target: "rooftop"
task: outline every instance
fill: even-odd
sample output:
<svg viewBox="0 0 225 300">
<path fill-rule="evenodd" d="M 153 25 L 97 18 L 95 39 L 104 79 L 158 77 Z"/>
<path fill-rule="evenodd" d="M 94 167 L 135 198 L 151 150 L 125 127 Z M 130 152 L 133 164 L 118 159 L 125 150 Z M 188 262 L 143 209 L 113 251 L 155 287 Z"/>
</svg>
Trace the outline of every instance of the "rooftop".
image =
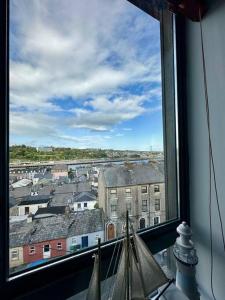
<svg viewBox="0 0 225 300">
<path fill-rule="evenodd" d="M 25 205 L 37 204 L 44 203 L 48 203 L 50 201 L 51 197 L 50 195 L 37 195 L 35 196 L 28 196 L 18 204 L 18 206 Z"/>
<path fill-rule="evenodd" d="M 82 211 L 75 213 L 71 213 L 67 215 L 59 215 L 43 218 L 38 219 L 34 219 L 31 223 L 27 223 L 27 220 L 10 223 L 10 248 L 18 247 L 24 245 L 37 243 L 50 240 L 65 238 L 72 236 L 76 236 L 104 230 L 104 224 L 103 209 L 95 209 L 93 210 L 88 210 Z"/>
<path fill-rule="evenodd" d="M 160 183 L 165 181 L 163 171 L 162 173 L 162 168 L 160 168 L 158 164 L 154 165 L 150 164 L 146 165 L 140 165 L 130 164 L 126 166 L 114 166 L 106 168 L 102 171 L 102 176 L 103 175 L 106 187 L 117 187 L 137 185 L 143 184 Z"/>
</svg>

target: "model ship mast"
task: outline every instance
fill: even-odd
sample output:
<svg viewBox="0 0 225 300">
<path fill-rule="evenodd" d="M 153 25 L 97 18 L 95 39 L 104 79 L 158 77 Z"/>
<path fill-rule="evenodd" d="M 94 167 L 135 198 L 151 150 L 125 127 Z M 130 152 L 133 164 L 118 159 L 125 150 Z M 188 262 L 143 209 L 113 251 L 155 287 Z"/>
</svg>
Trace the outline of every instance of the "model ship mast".
<svg viewBox="0 0 225 300">
<path fill-rule="evenodd" d="M 132 230 L 133 244 L 131 241 L 129 230 L 129 217 L 127 211 L 126 218 L 126 234 L 124 240 L 119 263 L 111 296 L 105 300 L 136 300 L 134 299 L 144 300 L 155 290 L 166 283 L 168 283 L 167 288 L 171 282 L 166 276 L 141 238 Z M 95 256 L 95 260 L 93 272 L 89 286 L 86 300 L 101 300 L 100 275 L 100 242 L 99 240 L 98 252 Z"/>
</svg>

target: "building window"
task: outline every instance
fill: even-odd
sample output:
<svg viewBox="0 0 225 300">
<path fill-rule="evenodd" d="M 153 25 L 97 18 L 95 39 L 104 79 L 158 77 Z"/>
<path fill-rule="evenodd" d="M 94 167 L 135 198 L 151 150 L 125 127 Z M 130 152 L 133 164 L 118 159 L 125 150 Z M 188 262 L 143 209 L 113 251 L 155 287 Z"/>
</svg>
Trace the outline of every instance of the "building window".
<svg viewBox="0 0 225 300">
<path fill-rule="evenodd" d="M 111 207 L 111 212 L 116 212 L 117 210 L 117 205 L 112 204 Z"/>
<path fill-rule="evenodd" d="M 146 194 L 147 192 L 147 186 L 141 186 L 141 192 L 142 194 Z"/>
<path fill-rule="evenodd" d="M 84 208 L 87 208 L 87 203 L 84 203 Z"/>
<path fill-rule="evenodd" d="M 160 199 L 155 199 L 155 211 L 159 211 L 160 209 Z"/>
<path fill-rule="evenodd" d="M 111 189 L 110 192 L 110 194 L 112 194 L 116 195 L 117 194 L 117 190 L 115 189 Z"/>
<path fill-rule="evenodd" d="M 77 243 L 77 238 L 74 238 L 74 236 L 71 240 L 72 245 L 76 245 Z"/>
<path fill-rule="evenodd" d="M 160 218 L 161 217 L 158 216 L 154 217 L 154 221 L 153 219 L 154 225 L 156 225 L 160 223 Z"/>
<path fill-rule="evenodd" d="M 29 207 L 25 207 L 25 215 L 29 214 Z"/>
<path fill-rule="evenodd" d="M 47 244 L 45 245 L 44 246 L 44 252 L 49 252 L 50 250 L 50 246 L 51 245 Z"/>
<path fill-rule="evenodd" d="M 157 23 L 158 30 L 156 32 L 154 32 L 154 35 L 156 33 L 157 38 L 156 37 L 157 45 L 159 45 L 159 47 L 157 46 L 157 49 L 153 51 L 155 51 L 154 56 L 159 58 L 155 63 L 158 66 L 159 71 L 157 72 L 157 78 L 159 78 L 158 82 L 157 90 L 161 90 L 161 86 L 165 86 L 162 84 L 160 79 L 160 66 L 161 66 L 161 61 L 160 61 L 160 40 L 164 41 L 164 36 L 163 35 L 161 36 L 161 34 L 163 34 L 163 30 L 162 29 L 160 34 L 160 30 L 159 30 L 161 25 L 160 22 L 154 20 L 155 23 Z M 135 84 L 135 89 L 136 89 L 136 84 L 138 89 L 140 88 L 140 92 L 142 90 L 142 86 L 139 87 L 139 80 L 140 82 L 144 82 L 144 87 L 146 87 L 145 81 L 147 79 L 147 83 L 149 81 L 149 78 L 151 77 L 151 64 L 150 61 L 152 60 L 150 59 L 149 53 L 147 53 L 148 45 L 145 50 L 146 50 L 146 57 L 144 57 L 144 63 L 144 73 L 143 74 L 140 74 L 140 78 L 137 76 L 139 78 L 137 83 L 135 82 L 132 83 L 133 86 Z M 111 106 L 113 109 L 114 105 L 116 105 L 118 101 L 118 104 L 120 105 L 120 101 L 124 103 L 124 100 L 126 102 L 126 98 L 130 98 L 126 96 L 129 96 L 127 91 L 131 91 L 134 90 L 133 87 L 131 86 L 131 88 L 127 88 L 125 97 L 123 98 L 123 95 L 120 95 L 120 91 L 118 92 L 116 88 L 116 93 L 114 95 L 109 95 L 109 98 L 107 93 L 104 92 L 105 101 L 106 103 L 103 103 L 109 106 L 109 110 Z M 97 111 L 98 112 L 98 108 L 97 105 L 98 103 L 95 103 L 95 101 L 92 101 L 92 95 L 90 95 L 90 99 L 87 98 L 85 95 L 84 99 L 79 99 L 79 101 L 82 103 L 82 100 L 84 100 L 83 110 L 81 108 L 82 113 L 87 114 L 87 118 L 89 118 L 90 115 L 90 123 L 93 123 L 91 115 L 93 113 L 94 118 L 95 117 L 95 113 Z M 145 89 L 143 95 L 140 95 L 140 99 L 136 100 L 136 97 L 138 97 L 134 92 L 133 95 L 131 95 L 131 100 L 129 100 L 128 104 L 133 102 L 132 101 L 137 101 L 139 107 L 141 109 L 142 112 L 143 110 L 148 109 L 148 101 L 145 100 L 142 101 L 139 100 L 142 99 L 142 96 L 144 100 L 147 97 L 148 98 L 148 93 L 145 93 Z M 133 192 L 133 198 L 135 196 L 135 189 L 137 188 L 138 191 L 139 197 L 142 194 L 143 198 L 146 198 L 146 196 L 143 195 L 148 193 L 148 187 L 150 183 L 147 181 L 138 182 L 136 187 L 132 191 Z M 109 61 L 110 63 L 113 62 L 112 75 L 115 76 L 114 71 L 115 71 L 115 66 L 118 63 L 118 64 L 121 64 L 123 67 L 124 63 L 123 63 L 123 55 L 121 56 L 118 55 L 119 61 L 117 62 L 116 60 L 114 65 L 114 59 L 117 60 L 117 53 L 114 53 L 113 49 L 113 56 L 112 57 L 109 55 L 109 57 L 107 58 L 107 60 L 104 60 L 104 66 L 105 64 L 108 64 Z M 21 113 L 22 116 L 21 119 L 26 119 L 26 109 L 23 108 L 22 110 L 20 109 L 20 104 L 18 104 L 18 112 L 17 112 L 17 109 L 14 110 L 16 111 L 16 114 L 10 116 L 11 119 L 13 119 L 13 122 L 15 124 L 17 121 L 18 118 L 20 120 L 20 115 L 18 114 Z M 116 187 L 117 185 L 112 185 L 109 184 L 109 189 L 108 186 L 105 188 L 110 191 L 106 193 L 109 193 L 108 195 L 105 196 L 109 196 L 109 194 L 112 196 L 112 200 L 113 198 L 116 198 L 117 192 L 116 188 L 113 188 Z M 119 159 L 121 159 L 121 154 L 120 151 L 115 151 L 116 148 L 115 147 L 112 153 L 105 153 L 103 152 L 101 157 L 110 157 L 110 154 L 112 157 L 119 157 Z M 119 134 L 117 138 L 115 138 L 116 143 L 115 146 L 125 147 L 126 143 L 125 136 L 121 139 L 121 137 L 119 137 Z M 120 128 L 123 134 L 125 135 L 126 133 L 129 139 L 129 130 L 136 130 L 137 128 L 135 123 L 134 128 L 125 128 L 123 126 L 125 126 L 126 125 L 121 122 L 121 128 Z M 17 69 L 20 70 L 20 62 L 18 62 L 18 66 L 17 66 L 17 62 L 14 62 L 14 64 L 9 64 L 12 65 L 14 67 L 14 69 L 12 68 L 12 71 L 10 70 L 11 73 L 15 78 L 17 78 L 18 74 L 15 74 Z M 142 57 L 142 50 L 143 47 L 140 45 L 140 49 L 138 51 L 134 51 L 135 53 L 137 53 L 137 57 L 135 56 L 137 59 L 136 63 L 141 66 L 143 62 L 138 59 Z M 92 129 L 95 130 L 97 128 L 98 130 L 99 128 L 107 128 L 110 127 L 108 123 L 107 124 L 91 124 L 93 128 Z M 100 118 L 99 118 L 99 114 L 97 113 L 97 118 L 99 121 L 102 121 L 104 123 L 103 120 L 109 121 L 108 118 L 110 119 L 110 114 L 108 114 L 108 109 L 106 115 L 101 118 L 101 115 L 103 115 L 100 113 Z M 135 154 L 131 152 L 130 154 L 129 151 L 127 153 L 124 152 L 124 157 L 131 157 L 134 156 L 141 157 L 142 154 L 141 152 L 139 153 L 139 151 Z M 144 24 L 144 26 L 147 26 L 147 24 L 151 23 L 150 17 L 149 19 L 147 19 L 147 16 L 143 12 L 144 18 L 146 19 L 143 19 L 142 24 Z M 60 117 L 60 122 L 57 121 L 53 123 L 56 125 L 56 127 L 59 126 L 60 128 L 64 126 L 64 124 L 61 124 L 61 122 L 64 122 L 64 118 Z M 117 211 L 117 205 L 111 202 L 110 204 L 112 204 L 111 209 L 112 212 L 116 212 Z M 42 86 L 38 86 L 38 81 L 36 85 L 36 81 L 35 81 L 34 91 L 41 90 Z M 132 60 L 127 60 L 127 58 L 125 57 L 126 60 L 124 60 L 128 62 L 128 64 L 125 64 L 125 66 L 133 65 L 133 57 Z M 49 245 L 45 245 L 43 251 L 50 252 L 51 249 Z M 15 35 L 15 38 L 19 38 L 16 36 L 17 32 L 20 32 L 20 30 L 15 30 L 15 34 L 14 34 L 14 29 L 11 37 L 13 40 Z M 129 105 L 122 105 L 125 109 L 124 113 L 127 117 L 128 113 L 126 112 L 127 108 L 129 109 Z M 135 44 L 139 44 L 139 40 L 136 41 L 135 38 L 133 38 L 133 34 L 129 32 L 132 41 L 134 39 L 135 40 Z M 10 13 L 15 14 L 19 13 L 15 11 L 15 9 L 12 7 Z M 13 85 L 10 85 L 10 89 L 12 89 L 12 93 L 14 93 L 14 89 L 16 88 Z M 100 150 L 100 147 L 104 147 L 102 145 L 99 144 L 98 146 L 98 140 L 93 142 L 96 143 Z M 32 109 L 29 110 L 29 113 L 35 118 L 36 117 L 36 113 L 33 114 L 31 113 Z M 160 155 L 163 157 L 163 143 L 160 152 Z M 46 111 L 46 118 L 49 115 L 49 117 L 53 117 L 51 115 L 49 115 L 49 110 Z M 90 61 L 99 61 L 92 57 L 90 57 Z M 12 51 L 9 52 L 16 53 L 17 49 L 11 49 Z M 78 210 L 81 209 L 81 204 L 77 204 Z M 94 157 L 95 153 L 90 152 L 90 156 Z M 130 179 L 132 179 L 132 176 L 134 172 L 129 172 L 130 173 Z M 79 57 L 74 57 L 75 61 L 79 61 Z M 26 10 L 23 12 L 25 16 L 26 13 L 30 13 L 30 10 L 28 12 Z M 173 86 L 169 85 L 169 90 L 172 90 L 173 89 Z M 28 140 L 28 138 L 25 136 L 23 139 L 21 138 L 21 140 Z M 165 122 L 160 122 L 167 125 L 167 122 L 169 122 L 166 119 Z M 163 99 L 163 103 L 167 103 L 167 99 Z M 47 131 L 44 132 L 44 138 L 46 138 Z M 133 146 L 135 150 L 137 148 L 138 145 L 137 144 Z M 126 194 L 130 194 L 129 189 L 127 189 Z M 128 48 L 132 46 L 130 42 L 128 44 Z M 61 64 L 59 69 L 61 72 L 63 72 L 63 69 L 61 69 Z M 83 116 L 83 114 L 81 119 L 85 119 L 86 115 Z M 82 124 L 82 122 L 80 124 L 77 124 L 81 126 L 81 129 L 84 124 Z M 92 141 L 94 140 L 94 134 L 92 138 L 89 139 Z M 121 143 L 120 145 L 120 141 L 123 141 L 124 138 L 124 145 Z M 101 154 L 101 150 L 100 151 L 98 150 L 99 153 L 97 153 L 98 156 Z M 125 41 L 127 40 L 129 41 L 128 37 L 123 39 Z M 46 97 L 46 104 L 48 102 L 48 99 L 51 99 Z M 21 68 L 23 66 L 23 64 L 26 65 L 26 63 L 21 63 Z M 135 30 L 134 35 L 137 34 L 138 37 L 138 33 Z M 79 74 L 77 75 L 77 78 L 79 83 Z M 148 86 L 146 90 L 149 90 L 149 88 L 151 88 L 151 86 Z M 96 108 L 96 111 L 93 109 L 91 107 L 92 106 Z M 68 121 L 66 124 L 72 124 L 71 122 Z M 64 154 L 67 155 L 67 153 L 61 153 L 61 155 L 63 156 Z M 167 47 L 167 49 L 174 50 L 172 48 Z M 123 91 L 123 86 L 120 87 L 122 92 Z M 118 213 L 119 213 L 120 205 L 118 206 Z M 29 53 L 29 56 L 32 57 L 32 53 Z M 38 70 L 38 65 L 37 66 L 34 64 L 34 68 L 37 67 Z M 57 65 L 55 66 L 56 72 L 57 73 Z M 113 87 L 109 89 L 113 91 L 114 89 Z M 99 99 L 101 97 L 101 93 L 99 93 Z M 70 28 L 77 29 L 74 26 Z M 162 66 L 164 67 L 164 62 L 162 62 Z M 135 141 L 135 139 L 133 139 L 135 142 L 139 142 L 139 140 Z M 140 149 L 142 149 L 141 143 L 140 143 Z M 57 157 L 58 154 L 55 154 L 54 157 Z M 125 184 L 122 185 L 125 186 L 128 184 L 125 182 Z M 37 42 L 37 46 L 39 41 L 38 40 L 34 42 Z M 146 201 L 146 209 L 147 210 L 147 201 Z M 156 44 L 154 45 L 154 49 L 156 48 Z M 20 53 L 18 53 L 18 57 L 20 57 Z M 165 73 L 165 70 L 163 69 L 163 74 Z M 39 115 L 37 116 L 37 119 L 41 119 L 39 118 Z M 125 19 L 120 17 L 120 20 Z M 162 58 L 165 55 L 162 53 Z M 110 209 L 107 209 L 108 212 L 110 212 Z M 100 51 L 95 51 L 99 53 L 101 53 Z M 59 149 L 61 152 L 63 152 L 64 150 L 61 150 Z M 176 211 L 174 210 L 174 214 L 176 214 Z M 119 227 L 117 228 L 117 231 L 119 231 Z M 16 44 L 13 42 L 11 45 Z M 39 122 L 40 126 L 43 125 Z M 52 23 L 52 25 L 54 27 L 54 23 Z M 14 26 L 11 26 L 11 28 L 14 28 Z M 123 32 L 126 32 L 126 30 L 123 30 Z M 148 36 L 148 42 L 150 40 Z M 69 65 L 72 65 L 70 61 Z M 171 78 L 173 73 L 171 72 Z M 68 95 L 68 98 L 70 98 L 70 95 Z M 124 128 L 124 131 L 122 131 L 122 128 Z M 63 143 L 62 143 L 62 147 L 64 147 Z M 106 160 L 106 164 L 108 164 L 107 160 Z M 173 197 L 173 199 L 176 199 L 176 197 Z M 172 117 L 169 118 L 171 121 Z M 151 45 L 149 44 L 149 47 L 151 47 Z M 39 49 L 39 47 L 36 47 L 37 49 Z M 14 58 L 12 57 L 12 62 Z M 162 93 L 164 97 L 164 92 Z M 165 146 L 167 148 L 167 145 L 165 144 Z M 174 178 L 170 180 L 173 181 Z M 118 191 L 118 194 L 119 194 L 120 190 Z M 127 198 L 129 198 L 129 196 L 127 195 Z M 147 33 L 149 30 L 146 30 Z M 109 72 L 109 75 L 112 73 Z M 164 207 L 163 203 L 161 204 Z M 78 9 L 78 13 L 79 13 L 79 9 Z M 106 11 L 110 11 L 110 10 L 106 10 Z M 89 23 L 85 21 L 85 23 Z M 162 47 L 164 44 L 162 43 Z M 71 57 L 69 55 L 66 56 Z M 37 60 L 37 64 L 38 64 L 38 60 Z M 165 64 L 165 66 L 167 66 L 167 64 Z M 17 68 L 15 68 L 15 66 L 17 66 Z M 146 78 L 145 78 L 145 74 L 146 74 Z M 51 90 L 49 86 L 49 90 Z M 158 103 L 158 99 L 157 99 L 157 103 Z M 21 107 L 23 103 L 21 103 Z M 106 148 L 108 148 L 108 144 Z M 92 151 L 90 147 L 90 151 Z M 54 164 L 58 162 L 54 162 Z M 142 186 L 140 190 L 140 186 Z M 38 230 L 36 234 L 38 234 Z M 162 24 L 164 26 L 162 21 Z M 53 29 L 53 32 L 54 32 L 54 29 Z M 83 31 L 86 32 L 86 30 Z M 107 35 L 110 36 L 110 34 Z M 148 43 L 146 43 L 146 46 Z M 166 46 L 169 46 L 166 44 Z M 49 60 L 51 62 L 51 59 Z M 132 77 L 132 74 L 130 75 Z M 95 97 L 98 98 L 98 96 Z M 167 112 L 167 110 L 164 111 Z M 39 130 L 41 132 L 41 129 Z M 33 134 L 33 131 L 31 135 Z M 145 138 L 148 138 L 145 136 Z M 152 146 L 154 148 L 155 146 Z M 174 182 L 177 182 L 174 180 Z M 121 185 L 118 185 L 118 186 L 121 186 Z M 136 205 L 136 204 L 133 204 L 133 205 Z M 133 207 L 133 210 L 134 210 L 134 207 Z M 150 223 L 146 221 L 147 223 Z M 138 227 L 138 224 L 137 224 L 137 227 Z M 80 242 L 80 240 L 77 241 Z M 24 34 L 22 36 L 24 36 Z M 49 53 L 51 53 L 51 51 Z M 34 53 L 36 55 L 36 53 Z M 23 60 L 21 60 L 23 62 Z M 67 64 L 65 64 L 67 66 Z M 89 78 L 89 76 L 87 78 Z M 159 98 L 161 98 L 161 96 Z M 12 103 L 14 105 L 14 103 Z M 78 114 L 78 112 L 76 112 Z M 67 151 L 69 153 L 69 151 Z M 78 185 L 76 187 L 78 187 Z M 63 197 L 63 195 L 61 195 Z"/>
<path fill-rule="evenodd" d="M 57 244 L 57 250 L 62 250 L 62 243 L 60 242 L 58 243 Z"/>
<path fill-rule="evenodd" d="M 155 194 L 156 192 L 160 192 L 160 186 L 158 185 L 154 185 L 154 190 Z"/>
<path fill-rule="evenodd" d="M 147 212 L 147 200 L 142 200 L 142 212 Z"/>
<path fill-rule="evenodd" d="M 35 246 L 30 246 L 29 249 L 29 255 L 34 255 L 35 253 Z"/>
<path fill-rule="evenodd" d="M 141 218 L 139 222 L 140 224 L 140 229 L 146 228 L 145 227 L 145 218 Z"/>
<path fill-rule="evenodd" d="M 100 236 L 98 235 L 95 236 L 96 245 L 98 242 L 98 240 Z"/>
<path fill-rule="evenodd" d="M 131 194 L 131 188 L 126 188 L 125 190 L 126 194 Z"/>
<path fill-rule="evenodd" d="M 18 260 L 19 258 L 19 250 L 12 250 L 11 253 L 11 260 Z"/>
</svg>

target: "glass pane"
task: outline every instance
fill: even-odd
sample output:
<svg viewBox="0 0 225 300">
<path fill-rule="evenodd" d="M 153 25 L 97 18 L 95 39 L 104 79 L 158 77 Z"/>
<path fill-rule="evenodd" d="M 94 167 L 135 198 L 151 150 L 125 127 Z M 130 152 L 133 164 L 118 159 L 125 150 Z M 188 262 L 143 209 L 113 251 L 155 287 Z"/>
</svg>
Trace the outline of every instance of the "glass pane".
<svg viewBox="0 0 225 300">
<path fill-rule="evenodd" d="M 10 272 L 26 269 L 97 244 L 99 237 L 102 242 L 124 235 L 126 210 L 129 211 L 130 220 L 135 230 L 143 229 L 167 221 L 165 187 L 161 66 L 160 33 L 160 22 L 137 8 L 128 2 L 120 0 L 62 1 L 10 0 L 10 164 L 9 168 L 10 208 Z"/>
</svg>

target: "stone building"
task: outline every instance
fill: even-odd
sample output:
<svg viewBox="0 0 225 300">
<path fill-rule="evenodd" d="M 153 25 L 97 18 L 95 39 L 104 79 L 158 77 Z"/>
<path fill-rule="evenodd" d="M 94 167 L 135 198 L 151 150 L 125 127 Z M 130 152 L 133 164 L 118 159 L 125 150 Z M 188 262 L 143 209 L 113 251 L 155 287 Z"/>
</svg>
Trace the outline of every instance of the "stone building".
<svg viewBox="0 0 225 300">
<path fill-rule="evenodd" d="M 99 176 L 99 185 L 98 189 L 99 197 L 99 207 L 102 207 L 107 218 L 105 231 L 106 233 L 106 239 L 111 239 L 122 234 L 124 231 L 125 219 L 126 212 L 128 209 L 131 222 L 133 223 L 134 230 L 142 229 L 146 227 L 152 226 L 165 221 L 166 217 L 165 210 L 165 189 L 163 167 L 157 164 L 137 165 L 133 165 L 129 164 L 124 166 L 114 166 L 103 169 Z"/>
</svg>

